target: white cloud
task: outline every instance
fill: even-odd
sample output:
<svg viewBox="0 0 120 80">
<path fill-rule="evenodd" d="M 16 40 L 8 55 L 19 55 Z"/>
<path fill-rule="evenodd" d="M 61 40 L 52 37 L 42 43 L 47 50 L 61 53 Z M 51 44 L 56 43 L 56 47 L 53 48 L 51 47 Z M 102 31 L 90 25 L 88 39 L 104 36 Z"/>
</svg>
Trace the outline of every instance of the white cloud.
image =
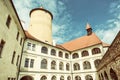
<svg viewBox="0 0 120 80">
<path fill-rule="evenodd" d="M 118 32 L 119 30 L 120 32 L 120 0 L 119 0 L 116 2 L 111 4 L 110 7 L 110 12 L 114 17 L 114 18 L 107 21 L 106 20 L 106 24 L 102 25 L 96 25 L 102 27 L 108 26 L 107 27 L 107 29 L 100 29 L 96 30 L 96 34 L 101 37 L 102 41 L 109 43 L 111 43 L 115 37 Z"/>
</svg>

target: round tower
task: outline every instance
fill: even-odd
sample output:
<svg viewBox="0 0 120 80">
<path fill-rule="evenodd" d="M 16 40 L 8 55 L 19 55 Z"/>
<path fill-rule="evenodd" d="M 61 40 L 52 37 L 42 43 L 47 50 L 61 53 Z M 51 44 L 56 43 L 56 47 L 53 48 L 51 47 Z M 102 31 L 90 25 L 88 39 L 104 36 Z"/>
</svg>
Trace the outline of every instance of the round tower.
<svg viewBox="0 0 120 80">
<path fill-rule="evenodd" d="M 53 14 L 52 16 L 51 12 L 47 11 L 49 10 L 43 9 L 41 6 L 40 8 L 36 8 L 31 10 L 29 16 L 30 14 L 30 25 L 28 29 L 28 32 L 33 36 L 39 40 L 45 42 L 49 44 L 52 44 L 52 40 L 53 42 L 52 37 L 52 24 Z"/>
</svg>

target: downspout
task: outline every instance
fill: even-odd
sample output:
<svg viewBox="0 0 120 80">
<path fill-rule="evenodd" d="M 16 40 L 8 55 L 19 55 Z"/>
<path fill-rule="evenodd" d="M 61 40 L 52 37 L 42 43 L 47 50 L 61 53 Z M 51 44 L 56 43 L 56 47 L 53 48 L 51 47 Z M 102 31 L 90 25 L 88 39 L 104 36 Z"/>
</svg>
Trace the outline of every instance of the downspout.
<svg viewBox="0 0 120 80">
<path fill-rule="evenodd" d="M 20 63 L 18 67 L 17 80 L 18 80 L 20 72 L 20 70 L 22 59 L 24 47 L 24 42 L 25 44 L 26 36 L 25 39 L 23 41 L 22 51 L 21 52 Z"/>
</svg>

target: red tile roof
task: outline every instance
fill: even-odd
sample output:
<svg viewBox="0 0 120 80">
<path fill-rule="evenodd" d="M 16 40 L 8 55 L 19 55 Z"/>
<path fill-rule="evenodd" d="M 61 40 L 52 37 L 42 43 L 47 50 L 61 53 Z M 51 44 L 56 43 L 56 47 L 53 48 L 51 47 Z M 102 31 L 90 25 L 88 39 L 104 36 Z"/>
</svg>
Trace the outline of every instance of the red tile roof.
<svg viewBox="0 0 120 80">
<path fill-rule="evenodd" d="M 80 49 L 94 45 L 102 43 L 102 42 L 95 34 L 95 33 L 90 34 L 92 35 L 87 36 L 87 35 L 76 39 L 65 43 L 63 44 L 61 44 L 61 46 L 70 51 L 72 51 Z"/>
<path fill-rule="evenodd" d="M 56 45 L 57 48 L 60 48 L 65 50 L 72 51 L 80 49 L 94 45 L 102 43 L 103 47 L 107 47 L 110 45 L 108 44 L 107 44 L 101 41 L 95 34 L 96 33 L 92 33 L 92 34 L 88 36 L 88 35 L 81 37 L 71 41 L 65 43 L 60 45 Z M 36 40 L 41 42 L 41 41 L 34 37 L 29 33 L 27 32 L 29 31 L 25 31 L 26 37 L 30 39 Z"/>
<path fill-rule="evenodd" d="M 26 37 L 31 39 L 41 41 L 39 40 L 31 35 L 32 34 L 28 33 L 28 31 L 25 31 L 25 33 Z"/>
</svg>

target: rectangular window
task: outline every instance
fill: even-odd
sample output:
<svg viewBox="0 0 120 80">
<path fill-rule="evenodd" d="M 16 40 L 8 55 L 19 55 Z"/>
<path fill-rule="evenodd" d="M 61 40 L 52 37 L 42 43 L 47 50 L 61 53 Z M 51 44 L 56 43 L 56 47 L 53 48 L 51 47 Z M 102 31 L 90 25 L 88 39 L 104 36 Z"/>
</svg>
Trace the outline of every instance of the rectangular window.
<svg viewBox="0 0 120 80">
<path fill-rule="evenodd" d="M 22 41 L 23 39 L 21 37 L 20 44 L 21 45 L 22 45 Z"/>
<path fill-rule="evenodd" d="M 2 52 L 5 42 L 4 40 L 1 40 L 0 45 L 0 58 L 2 56 Z"/>
<path fill-rule="evenodd" d="M 19 37 L 19 33 L 18 31 L 16 38 L 18 41 Z"/>
<path fill-rule="evenodd" d="M 32 45 L 32 51 L 35 51 L 35 46 L 37 45 L 33 44 Z"/>
<path fill-rule="evenodd" d="M 33 68 L 34 64 L 34 59 L 31 59 L 30 66 L 30 68 Z"/>
<path fill-rule="evenodd" d="M 19 60 L 19 54 L 17 58 L 16 66 L 18 66 Z"/>
<path fill-rule="evenodd" d="M 13 54 L 11 63 L 14 64 L 14 60 L 16 52 L 14 50 Z"/>
<path fill-rule="evenodd" d="M 28 42 L 27 47 L 28 50 L 31 50 L 31 43 Z"/>
<path fill-rule="evenodd" d="M 29 58 L 27 58 L 25 59 L 25 63 L 24 67 L 28 67 L 29 63 Z"/>
<path fill-rule="evenodd" d="M 6 23 L 7 27 L 9 28 L 11 22 L 11 18 L 10 15 L 8 15 Z"/>
</svg>

